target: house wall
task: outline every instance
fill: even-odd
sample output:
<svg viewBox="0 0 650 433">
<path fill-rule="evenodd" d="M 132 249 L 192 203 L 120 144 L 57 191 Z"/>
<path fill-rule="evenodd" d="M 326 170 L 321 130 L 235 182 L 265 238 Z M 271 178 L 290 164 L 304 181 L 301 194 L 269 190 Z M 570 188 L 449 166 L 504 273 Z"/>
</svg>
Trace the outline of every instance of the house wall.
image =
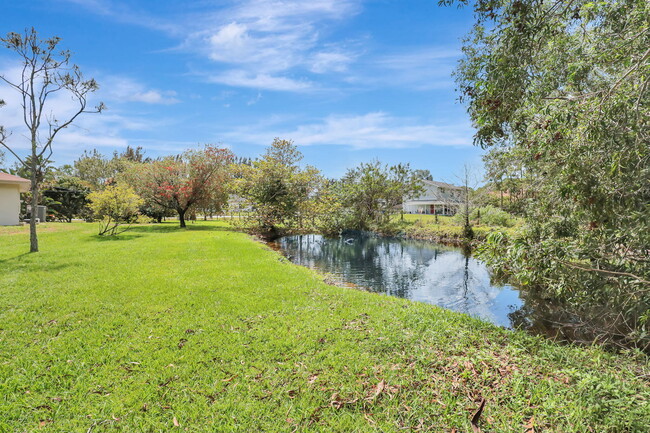
<svg viewBox="0 0 650 433">
<path fill-rule="evenodd" d="M 20 194 L 18 185 L 6 184 L 0 184 L 0 226 L 7 225 L 19 225 L 20 203 Z"/>
<path fill-rule="evenodd" d="M 414 198 L 414 200 L 437 200 L 440 193 L 438 187 L 434 185 L 426 184 L 425 183 L 422 194 L 418 197 Z"/>
<path fill-rule="evenodd" d="M 431 210 L 431 205 L 413 204 L 403 203 L 403 209 L 405 213 L 414 214 L 432 214 Z M 438 215 L 453 216 L 458 212 L 458 205 L 449 204 L 447 205 L 436 205 L 435 210 Z"/>
<path fill-rule="evenodd" d="M 424 185 L 423 192 L 420 196 L 403 202 L 402 208 L 405 213 L 414 214 L 432 214 L 431 202 L 438 203 L 435 207 L 435 213 L 439 215 L 446 215 L 450 216 L 455 214 L 458 210 L 459 203 L 462 197 L 462 191 L 457 189 L 443 188 L 436 185 L 425 183 Z M 413 203 L 418 201 L 423 202 L 427 202 L 430 204 Z"/>
</svg>

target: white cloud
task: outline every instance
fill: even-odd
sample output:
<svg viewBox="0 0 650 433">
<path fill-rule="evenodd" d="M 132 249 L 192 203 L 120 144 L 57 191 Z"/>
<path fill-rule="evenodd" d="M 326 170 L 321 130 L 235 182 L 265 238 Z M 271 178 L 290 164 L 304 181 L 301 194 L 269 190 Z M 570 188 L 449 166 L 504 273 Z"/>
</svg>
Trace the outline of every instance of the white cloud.
<svg viewBox="0 0 650 433">
<path fill-rule="evenodd" d="M 116 76 L 106 76 L 97 78 L 100 84 L 100 94 L 107 100 L 119 103 L 126 102 L 139 102 L 148 104 L 165 105 L 169 105 L 181 102 L 176 97 L 176 92 L 172 91 L 162 91 L 155 89 L 149 89 L 142 84 L 128 77 Z"/>
<path fill-rule="evenodd" d="M 347 70 L 348 66 L 354 59 L 348 54 L 341 52 L 319 52 L 313 55 L 310 69 L 312 72 L 321 74 L 334 71 L 335 72 L 343 72 Z"/>
<path fill-rule="evenodd" d="M 431 66 L 442 62 L 447 63 L 450 61 L 455 61 L 462 53 L 458 50 L 451 50 L 443 48 L 411 48 L 398 53 L 388 54 L 377 59 L 376 62 L 379 65 L 389 69 L 431 69 Z"/>
<path fill-rule="evenodd" d="M 310 74 L 329 75 L 342 82 L 365 88 L 375 88 L 388 85 L 420 90 L 428 90 L 451 87 L 454 83 L 450 77 L 461 52 L 440 47 L 413 47 L 391 53 L 369 53 L 360 47 L 361 39 L 332 42 L 328 37 L 337 24 L 349 19 L 362 11 L 362 0 L 243 0 L 223 2 L 206 1 L 193 3 L 170 19 L 152 15 L 149 11 L 141 10 L 123 0 L 65 0 L 85 7 L 95 13 L 123 22 L 163 31 L 180 42 L 177 50 L 192 52 L 210 61 L 211 65 L 199 67 L 198 75 L 210 81 L 230 86 L 289 92 L 302 92 L 319 88 Z M 139 96 L 144 100 L 159 103 L 173 103 L 174 98 L 161 92 L 161 98 Z"/>
<path fill-rule="evenodd" d="M 382 112 L 374 112 L 361 115 L 345 116 L 335 115 L 329 116 L 319 122 L 301 125 L 292 129 L 283 129 L 277 126 L 269 125 L 260 125 L 256 128 L 247 127 L 224 135 L 234 142 L 267 143 L 274 137 L 281 137 L 294 140 L 296 144 L 305 146 L 314 145 L 339 145 L 348 146 L 358 149 L 389 148 L 403 148 L 427 146 L 472 146 L 472 133 L 469 124 L 439 124 L 423 122 L 418 122 L 414 119 L 394 117 Z"/>
<path fill-rule="evenodd" d="M 426 48 L 416 47 L 415 48 L 405 49 L 400 52 L 385 54 L 371 60 L 367 66 L 372 75 L 364 75 L 351 80 L 369 85 L 396 85 L 421 90 L 427 90 L 450 87 L 454 85 L 451 75 L 461 54 L 459 50 L 452 50 L 441 47 Z"/>
<path fill-rule="evenodd" d="M 164 96 L 156 91 L 151 91 L 132 80 L 113 77 L 105 77 L 99 80 L 105 84 L 96 92 L 88 96 L 88 111 L 102 100 L 109 102 L 108 109 L 100 114 L 81 114 L 74 122 L 55 137 L 53 147 L 55 160 L 62 154 L 80 153 L 82 149 L 93 148 L 125 148 L 129 141 L 124 135 L 130 131 L 140 131 L 151 130 L 158 124 L 169 121 L 164 119 L 149 120 L 132 113 L 124 116 L 119 109 L 119 102 L 139 100 L 150 103 L 168 103 L 169 96 Z M 29 132 L 23 121 L 23 112 L 20 94 L 4 83 L 0 83 L 0 94 L 7 104 L 0 109 L 0 123 L 12 133 L 7 142 L 18 154 L 24 156 L 30 148 Z M 51 94 L 47 100 L 39 133 L 42 139 L 48 136 L 48 119 L 58 119 L 63 122 L 71 117 L 80 108 L 78 103 L 66 90 Z M 0 69 L 0 74 L 12 82 L 18 82 L 22 69 L 15 63 L 4 69 Z"/>
<path fill-rule="evenodd" d="M 247 105 L 249 106 L 254 105 L 262 99 L 262 95 L 261 92 L 258 92 L 256 96 L 248 101 L 247 100 Z"/>
<path fill-rule="evenodd" d="M 133 94 L 129 100 L 136 102 L 141 102 L 151 104 L 166 104 L 164 105 L 172 104 L 180 102 L 178 99 L 174 98 L 175 92 L 168 93 L 166 94 L 170 96 L 164 96 L 161 92 L 154 90 L 150 90 L 145 92 L 140 92 Z"/>
<path fill-rule="evenodd" d="M 95 14 L 109 17 L 118 22 L 139 26 L 171 34 L 175 34 L 179 35 L 184 33 L 184 28 L 182 24 L 176 21 L 163 19 L 151 15 L 148 11 L 135 9 L 132 4 L 133 2 L 126 3 L 110 0 L 61 0 L 79 7 L 85 8 Z"/>
<path fill-rule="evenodd" d="M 307 81 L 295 80 L 291 78 L 280 76 L 274 76 L 267 74 L 258 74 L 252 73 L 242 70 L 230 70 L 222 74 L 214 75 L 207 79 L 211 82 L 225 84 L 230 86 L 243 87 L 281 91 L 289 91 L 296 92 L 305 91 L 312 88 L 312 83 Z"/>
<path fill-rule="evenodd" d="M 349 18 L 360 11 L 359 0 L 315 0 L 311 1 L 291 0 L 245 0 L 219 10 L 196 17 L 188 27 L 188 34 L 183 43 L 182 48 L 200 53 L 212 61 L 226 66 L 228 70 L 224 72 L 204 74 L 212 77 L 211 81 L 238 87 L 251 87 L 270 90 L 297 92 L 313 87 L 313 83 L 303 78 L 308 73 L 341 73 L 355 60 L 356 54 L 334 44 L 324 42 L 328 24 Z"/>
</svg>

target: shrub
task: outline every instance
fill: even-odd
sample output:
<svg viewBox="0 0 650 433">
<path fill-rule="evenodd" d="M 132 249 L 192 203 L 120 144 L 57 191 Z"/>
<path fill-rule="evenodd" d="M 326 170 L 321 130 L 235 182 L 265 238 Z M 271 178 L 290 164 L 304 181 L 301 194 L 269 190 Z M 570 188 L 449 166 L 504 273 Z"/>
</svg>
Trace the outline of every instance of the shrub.
<svg viewBox="0 0 650 433">
<path fill-rule="evenodd" d="M 124 224 L 131 224 L 137 219 L 138 213 L 138 208 L 144 201 L 136 194 L 132 188 L 126 185 L 117 183 L 117 185 L 110 186 L 103 190 L 89 194 L 88 198 L 91 202 L 90 206 L 93 211 L 95 218 L 100 219 L 100 224 L 99 235 L 115 235 L 123 232 L 129 228 L 127 227 L 119 231 L 119 227 Z"/>
<path fill-rule="evenodd" d="M 489 205 L 482 207 L 473 209 L 470 213 L 470 220 L 475 221 L 479 221 L 479 212 L 480 214 L 480 224 L 484 225 L 506 227 L 513 227 L 516 221 L 514 216 L 499 208 Z M 455 223 L 461 225 L 463 224 L 463 218 L 460 212 L 453 217 Z"/>
</svg>

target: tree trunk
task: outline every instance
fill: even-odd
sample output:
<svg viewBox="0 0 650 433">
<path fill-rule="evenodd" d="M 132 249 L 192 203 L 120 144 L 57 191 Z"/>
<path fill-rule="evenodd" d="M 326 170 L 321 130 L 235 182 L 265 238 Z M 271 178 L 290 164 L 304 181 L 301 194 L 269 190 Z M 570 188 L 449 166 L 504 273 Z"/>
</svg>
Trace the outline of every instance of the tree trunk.
<svg viewBox="0 0 650 433">
<path fill-rule="evenodd" d="M 182 228 L 186 228 L 185 217 L 186 210 L 177 209 L 177 211 L 179 215 L 180 227 Z"/>
<path fill-rule="evenodd" d="M 36 218 L 38 203 L 38 184 L 36 178 L 35 169 L 32 175 L 31 195 L 32 193 L 31 202 L 30 229 L 30 252 L 37 252 L 39 251 L 37 234 L 36 229 Z"/>
</svg>

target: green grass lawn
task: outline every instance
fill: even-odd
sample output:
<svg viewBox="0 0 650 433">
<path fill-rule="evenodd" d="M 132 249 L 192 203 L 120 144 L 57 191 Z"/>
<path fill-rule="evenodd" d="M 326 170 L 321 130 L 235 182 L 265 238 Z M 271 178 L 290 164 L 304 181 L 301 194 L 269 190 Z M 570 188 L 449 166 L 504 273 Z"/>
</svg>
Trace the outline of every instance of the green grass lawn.
<svg viewBox="0 0 650 433">
<path fill-rule="evenodd" d="M 647 432 L 650 421 L 649 367 L 645 358 L 607 354 L 599 349 L 562 346 L 500 328 L 432 306 L 324 284 L 314 272 L 294 265 L 245 234 L 229 231 L 224 222 L 198 222 L 181 231 L 173 224 L 138 226 L 114 239 L 98 238 L 94 224 L 44 224 L 39 227 L 42 253 L 28 255 L 28 227 L 0 229 L 0 432 L 255 432 L 390 432 L 395 431 L 472 432 L 470 420 L 483 398 L 486 406 L 477 423 L 484 432 Z"/>
</svg>

